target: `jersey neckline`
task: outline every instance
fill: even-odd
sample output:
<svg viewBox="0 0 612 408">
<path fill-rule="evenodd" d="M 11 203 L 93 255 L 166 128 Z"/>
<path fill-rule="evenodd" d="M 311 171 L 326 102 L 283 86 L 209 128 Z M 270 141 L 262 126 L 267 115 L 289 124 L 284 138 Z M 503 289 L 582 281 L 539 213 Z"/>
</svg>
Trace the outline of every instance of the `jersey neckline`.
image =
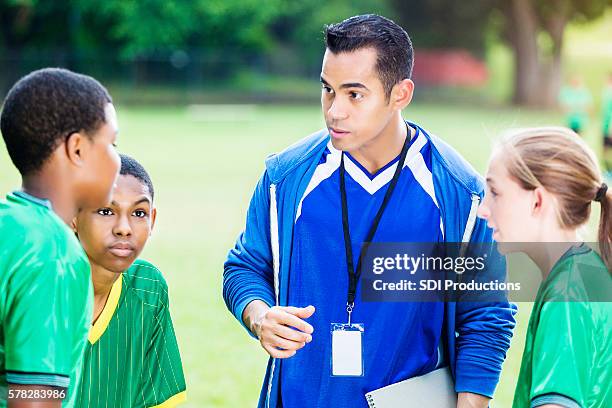
<svg viewBox="0 0 612 408">
<path fill-rule="evenodd" d="M 364 175 L 365 175 L 372 181 L 378 176 L 390 167 L 399 161 L 400 153 L 389 162 L 373 173 L 372 173 L 367 169 L 356 159 L 347 151 L 343 152 L 350 161 L 362 171 Z M 410 129 L 416 130 L 414 134 L 411 138 L 408 143 L 410 148 L 420 135 L 419 134 L 419 129 L 408 125 Z"/>
<path fill-rule="evenodd" d="M 12 192 L 12 196 L 46 208 L 52 211 L 52 205 L 50 200 L 46 199 L 39 198 L 31 195 L 21 190 L 17 190 Z"/>
<path fill-rule="evenodd" d="M 105 305 L 101 313 L 95 323 L 91 327 L 88 336 L 88 340 L 92 345 L 96 343 L 106 330 L 117 308 L 122 290 L 123 273 L 121 274 L 118 279 L 114 282 Z"/>
</svg>

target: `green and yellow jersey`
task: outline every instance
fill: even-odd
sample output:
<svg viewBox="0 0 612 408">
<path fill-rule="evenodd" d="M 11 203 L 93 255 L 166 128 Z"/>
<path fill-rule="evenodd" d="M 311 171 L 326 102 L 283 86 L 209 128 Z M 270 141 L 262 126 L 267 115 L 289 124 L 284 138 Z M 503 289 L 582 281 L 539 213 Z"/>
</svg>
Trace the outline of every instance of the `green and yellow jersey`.
<svg viewBox="0 0 612 408">
<path fill-rule="evenodd" d="M 113 285 L 105 306 L 90 331 L 83 361 L 83 377 L 77 398 L 77 406 L 90 408 L 107 407 L 119 408 L 174 407 L 186 399 L 186 387 L 179 350 L 169 310 L 167 285 L 160 271 L 154 265 L 138 259 Z"/>
<path fill-rule="evenodd" d="M 0 407 L 7 407 L 8 384 L 31 384 L 67 388 L 67 395 L 63 407 L 74 407 L 74 390 L 79 382 L 83 353 L 92 315 L 92 288 L 89 262 L 80 244 L 66 224 L 53 212 L 49 201 L 37 199 L 22 192 L 14 192 L 0 202 Z"/>
<path fill-rule="evenodd" d="M 525 347 L 513 405 L 514 408 L 526 408 L 548 404 L 556 404 L 563 407 L 598 408 L 612 407 L 612 303 L 608 301 L 612 290 L 612 283 L 610 273 L 597 253 L 585 245 L 569 249 L 552 269 L 539 290 L 529 323 Z"/>
</svg>

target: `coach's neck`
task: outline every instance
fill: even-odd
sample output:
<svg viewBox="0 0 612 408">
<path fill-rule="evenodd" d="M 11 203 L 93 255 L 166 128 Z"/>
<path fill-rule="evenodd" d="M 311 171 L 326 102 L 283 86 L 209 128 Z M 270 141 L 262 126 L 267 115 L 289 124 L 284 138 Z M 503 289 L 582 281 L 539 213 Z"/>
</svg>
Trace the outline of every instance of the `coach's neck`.
<svg viewBox="0 0 612 408">
<path fill-rule="evenodd" d="M 365 168 L 372 174 L 375 173 L 394 159 L 400 154 L 407 136 L 412 138 L 414 134 L 414 129 L 407 127 L 401 115 L 401 111 L 397 111 L 389 122 L 381 132 L 374 138 L 360 147 L 349 153 Z M 410 129 L 410 134 L 407 133 Z"/>
</svg>

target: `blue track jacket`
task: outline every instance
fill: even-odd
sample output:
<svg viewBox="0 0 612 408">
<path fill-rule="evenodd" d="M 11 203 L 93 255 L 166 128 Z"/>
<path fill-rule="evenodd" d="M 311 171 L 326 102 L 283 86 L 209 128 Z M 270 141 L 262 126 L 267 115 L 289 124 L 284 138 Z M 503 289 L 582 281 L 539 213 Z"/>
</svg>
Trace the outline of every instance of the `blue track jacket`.
<svg viewBox="0 0 612 408">
<path fill-rule="evenodd" d="M 266 158 L 266 170 L 257 185 L 248 208 L 246 226 L 229 253 L 224 266 L 223 296 L 228 308 L 243 326 L 242 315 L 246 306 L 253 300 L 261 300 L 270 305 L 287 306 L 287 288 L 290 271 L 293 227 L 298 204 L 311 178 L 330 137 L 326 128 L 299 141 L 282 152 Z M 492 397 L 497 384 L 515 324 L 516 306 L 508 302 L 490 303 L 448 302 L 445 309 L 446 331 L 444 335 L 446 359 L 449 363 L 455 382 L 455 392 L 469 392 Z M 445 241 L 450 242 L 492 242 L 492 230 L 486 226 L 486 221 L 476 217 L 476 212 L 484 193 L 484 183 L 481 176 L 449 145 L 418 127 L 431 142 L 432 170 L 435 192 L 438 199 L 443 220 Z M 281 402 L 278 371 L 283 360 L 270 358 L 259 402 L 259 407 L 279 407 Z M 500 276 L 492 276 L 502 281 L 505 277 L 500 270 Z"/>
</svg>

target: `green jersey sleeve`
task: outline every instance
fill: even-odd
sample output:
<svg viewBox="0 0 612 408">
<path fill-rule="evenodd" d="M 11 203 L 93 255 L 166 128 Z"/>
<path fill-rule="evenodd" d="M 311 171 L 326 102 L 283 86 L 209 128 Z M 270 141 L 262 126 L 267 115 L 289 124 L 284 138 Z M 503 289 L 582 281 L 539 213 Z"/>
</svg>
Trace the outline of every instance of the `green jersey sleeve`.
<svg viewBox="0 0 612 408">
<path fill-rule="evenodd" d="M 142 381 L 141 387 L 146 401 L 144 408 L 154 407 L 159 408 L 171 408 L 186 400 L 186 387 L 179 349 L 169 309 L 167 291 L 160 300 L 161 306 L 155 315 L 150 343 L 145 353 Z"/>
<path fill-rule="evenodd" d="M 70 377 L 74 363 L 74 344 L 80 341 L 77 328 L 83 327 L 83 297 L 74 292 L 83 288 L 74 288 L 69 279 L 64 279 L 60 262 L 52 260 L 41 262 L 25 262 L 13 276 L 11 284 L 7 287 L 4 322 L 6 379 L 8 383 L 21 384 L 33 384 L 63 387 L 67 388 L 70 383 Z"/>
<path fill-rule="evenodd" d="M 545 398 L 548 403 L 561 403 L 562 406 L 585 407 L 591 381 L 589 377 L 591 372 L 593 352 L 592 348 L 593 336 L 590 310 L 587 303 L 581 302 L 565 302 L 548 302 L 543 305 L 537 330 L 534 341 L 533 354 L 539 358 L 533 360 L 532 385 L 530 396 L 532 402 L 537 399 Z"/>
</svg>

